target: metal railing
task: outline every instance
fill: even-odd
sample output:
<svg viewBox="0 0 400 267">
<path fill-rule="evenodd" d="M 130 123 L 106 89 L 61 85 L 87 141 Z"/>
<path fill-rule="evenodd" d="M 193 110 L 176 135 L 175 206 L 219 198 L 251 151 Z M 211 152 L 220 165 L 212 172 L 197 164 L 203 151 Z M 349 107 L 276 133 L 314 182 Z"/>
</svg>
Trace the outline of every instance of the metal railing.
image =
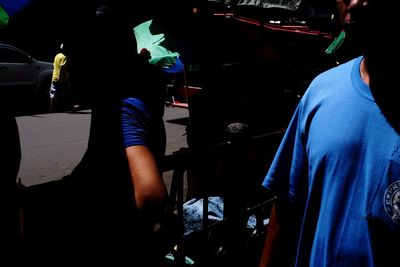
<svg viewBox="0 0 400 267">
<path fill-rule="evenodd" d="M 165 157 L 163 172 L 173 171 L 167 210 L 167 214 L 175 214 L 177 218 L 175 228 L 177 233 L 175 251 L 175 266 L 185 266 L 184 227 L 184 217 L 183 205 L 185 201 L 185 194 L 184 190 L 185 178 L 190 179 L 191 168 L 201 166 L 205 158 L 212 158 L 219 161 L 218 168 L 223 164 L 222 170 L 214 170 L 216 174 L 206 175 L 202 177 L 194 177 L 200 179 L 204 189 L 209 187 L 212 183 L 209 178 L 230 179 L 222 183 L 227 185 L 218 192 L 225 197 L 224 210 L 224 218 L 222 222 L 231 236 L 229 244 L 231 251 L 239 250 L 244 241 L 241 233 L 245 227 L 249 214 L 259 214 L 267 206 L 271 206 L 276 197 L 269 195 L 265 195 L 255 200 L 249 200 L 257 193 L 252 191 L 248 184 L 256 184 L 266 173 L 285 131 L 283 130 L 249 137 L 239 133 L 232 133 L 226 142 L 195 149 L 184 148 Z M 204 238 L 203 242 L 207 242 L 208 231 L 215 226 L 208 222 L 208 199 L 210 191 L 202 190 L 198 197 L 203 198 L 203 228 Z M 206 251 L 199 251 L 201 266 L 207 266 L 209 258 Z M 261 217 L 257 222 L 256 231 L 264 231 Z M 207 250 L 207 243 L 203 247 Z"/>
</svg>

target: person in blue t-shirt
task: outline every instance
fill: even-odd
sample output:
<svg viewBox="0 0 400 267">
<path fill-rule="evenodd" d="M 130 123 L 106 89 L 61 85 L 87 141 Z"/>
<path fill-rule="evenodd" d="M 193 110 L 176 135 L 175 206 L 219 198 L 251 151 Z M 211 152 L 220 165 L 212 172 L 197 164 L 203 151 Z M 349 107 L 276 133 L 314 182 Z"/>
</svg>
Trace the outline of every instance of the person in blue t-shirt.
<svg viewBox="0 0 400 267">
<path fill-rule="evenodd" d="M 396 8 L 385 8 L 383 1 L 371 0 L 337 0 L 343 8 L 344 25 L 348 37 L 363 48 L 363 54 L 321 74 L 314 79 L 299 103 L 263 183 L 264 187 L 274 192 L 278 197 L 272 209 L 268 230 L 259 267 L 272 266 L 393 266 L 397 260 L 397 255 L 400 250 L 400 118 L 400 106 L 398 102 L 398 77 L 396 64 L 400 58 L 395 48 L 395 32 L 400 23 L 396 18 Z"/>
<path fill-rule="evenodd" d="M 166 140 L 163 117 L 164 107 L 164 89 L 161 85 L 161 70 L 149 66 L 137 53 L 136 42 L 132 31 L 119 7 L 111 2 L 106 5 L 99 5 L 96 10 L 96 15 L 91 18 L 88 29 L 82 29 L 87 34 L 76 41 L 71 75 L 91 109 L 91 121 L 88 147 L 81 161 L 65 181 L 71 185 L 70 218 L 63 230 L 66 234 L 65 239 L 72 242 L 69 258 L 77 256 L 89 245 L 92 252 L 81 253 L 88 259 L 98 262 L 111 259 L 125 263 L 129 261 L 134 265 L 139 262 L 148 266 L 158 266 L 161 259 L 159 244 L 156 240 L 154 226 L 163 214 L 167 198 L 167 189 L 162 177 L 162 168 L 161 163 L 164 157 Z"/>
</svg>

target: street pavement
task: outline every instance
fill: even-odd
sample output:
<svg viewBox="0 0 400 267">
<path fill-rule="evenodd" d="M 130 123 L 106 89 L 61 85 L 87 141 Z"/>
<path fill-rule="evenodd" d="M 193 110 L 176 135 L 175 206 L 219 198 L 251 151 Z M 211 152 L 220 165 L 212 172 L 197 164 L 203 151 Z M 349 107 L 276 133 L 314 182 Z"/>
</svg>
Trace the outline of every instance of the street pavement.
<svg viewBox="0 0 400 267">
<path fill-rule="evenodd" d="M 20 178 L 23 185 L 28 186 L 40 184 L 55 180 L 61 179 L 63 176 L 68 175 L 81 159 L 86 149 L 89 132 L 90 122 L 90 110 L 82 110 L 74 113 L 64 112 L 50 113 L 18 116 L 17 121 L 19 129 L 22 155 L 21 164 L 18 176 Z M 185 133 L 189 118 L 187 109 L 181 108 L 166 107 L 164 117 L 167 135 L 167 141 L 166 154 L 169 155 L 183 147 L 187 146 Z M 164 179 L 169 187 L 171 177 L 171 173 L 164 173 Z"/>
</svg>

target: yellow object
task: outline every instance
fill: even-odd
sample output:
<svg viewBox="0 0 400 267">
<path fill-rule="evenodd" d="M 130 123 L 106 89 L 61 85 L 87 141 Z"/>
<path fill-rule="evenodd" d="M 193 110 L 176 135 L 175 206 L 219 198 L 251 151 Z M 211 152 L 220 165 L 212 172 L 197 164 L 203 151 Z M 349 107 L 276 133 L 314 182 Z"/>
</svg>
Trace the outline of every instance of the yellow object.
<svg viewBox="0 0 400 267">
<path fill-rule="evenodd" d="M 67 58 L 63 53 L 59 53 L 55 56 L 53 64 L 53 71 L 52 82 L 66 82 L 68 79 L 68 73 L 66 69 Z"/>
</svg>

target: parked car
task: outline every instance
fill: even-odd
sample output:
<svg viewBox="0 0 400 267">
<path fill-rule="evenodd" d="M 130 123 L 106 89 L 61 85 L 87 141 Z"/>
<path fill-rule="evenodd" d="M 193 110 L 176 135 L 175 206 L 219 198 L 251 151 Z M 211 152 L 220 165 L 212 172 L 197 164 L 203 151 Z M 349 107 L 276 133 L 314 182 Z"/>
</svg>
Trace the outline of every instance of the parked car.
<svg viewBox="0 0 400 267">
<path fill-rule="evenodd" d="M 14 105 L 20 103 L 25 103 L 26 99 L 33 105 L 32 101 L 37 104 L 42 103 L 48 99 L 48 94 L 51 82 L 53 67 L 53 63 L 51 62 L 39 61 L 26 52 L 12 45 L 0 43 L 0 96 L 5 98 Z"/>
</svg>

